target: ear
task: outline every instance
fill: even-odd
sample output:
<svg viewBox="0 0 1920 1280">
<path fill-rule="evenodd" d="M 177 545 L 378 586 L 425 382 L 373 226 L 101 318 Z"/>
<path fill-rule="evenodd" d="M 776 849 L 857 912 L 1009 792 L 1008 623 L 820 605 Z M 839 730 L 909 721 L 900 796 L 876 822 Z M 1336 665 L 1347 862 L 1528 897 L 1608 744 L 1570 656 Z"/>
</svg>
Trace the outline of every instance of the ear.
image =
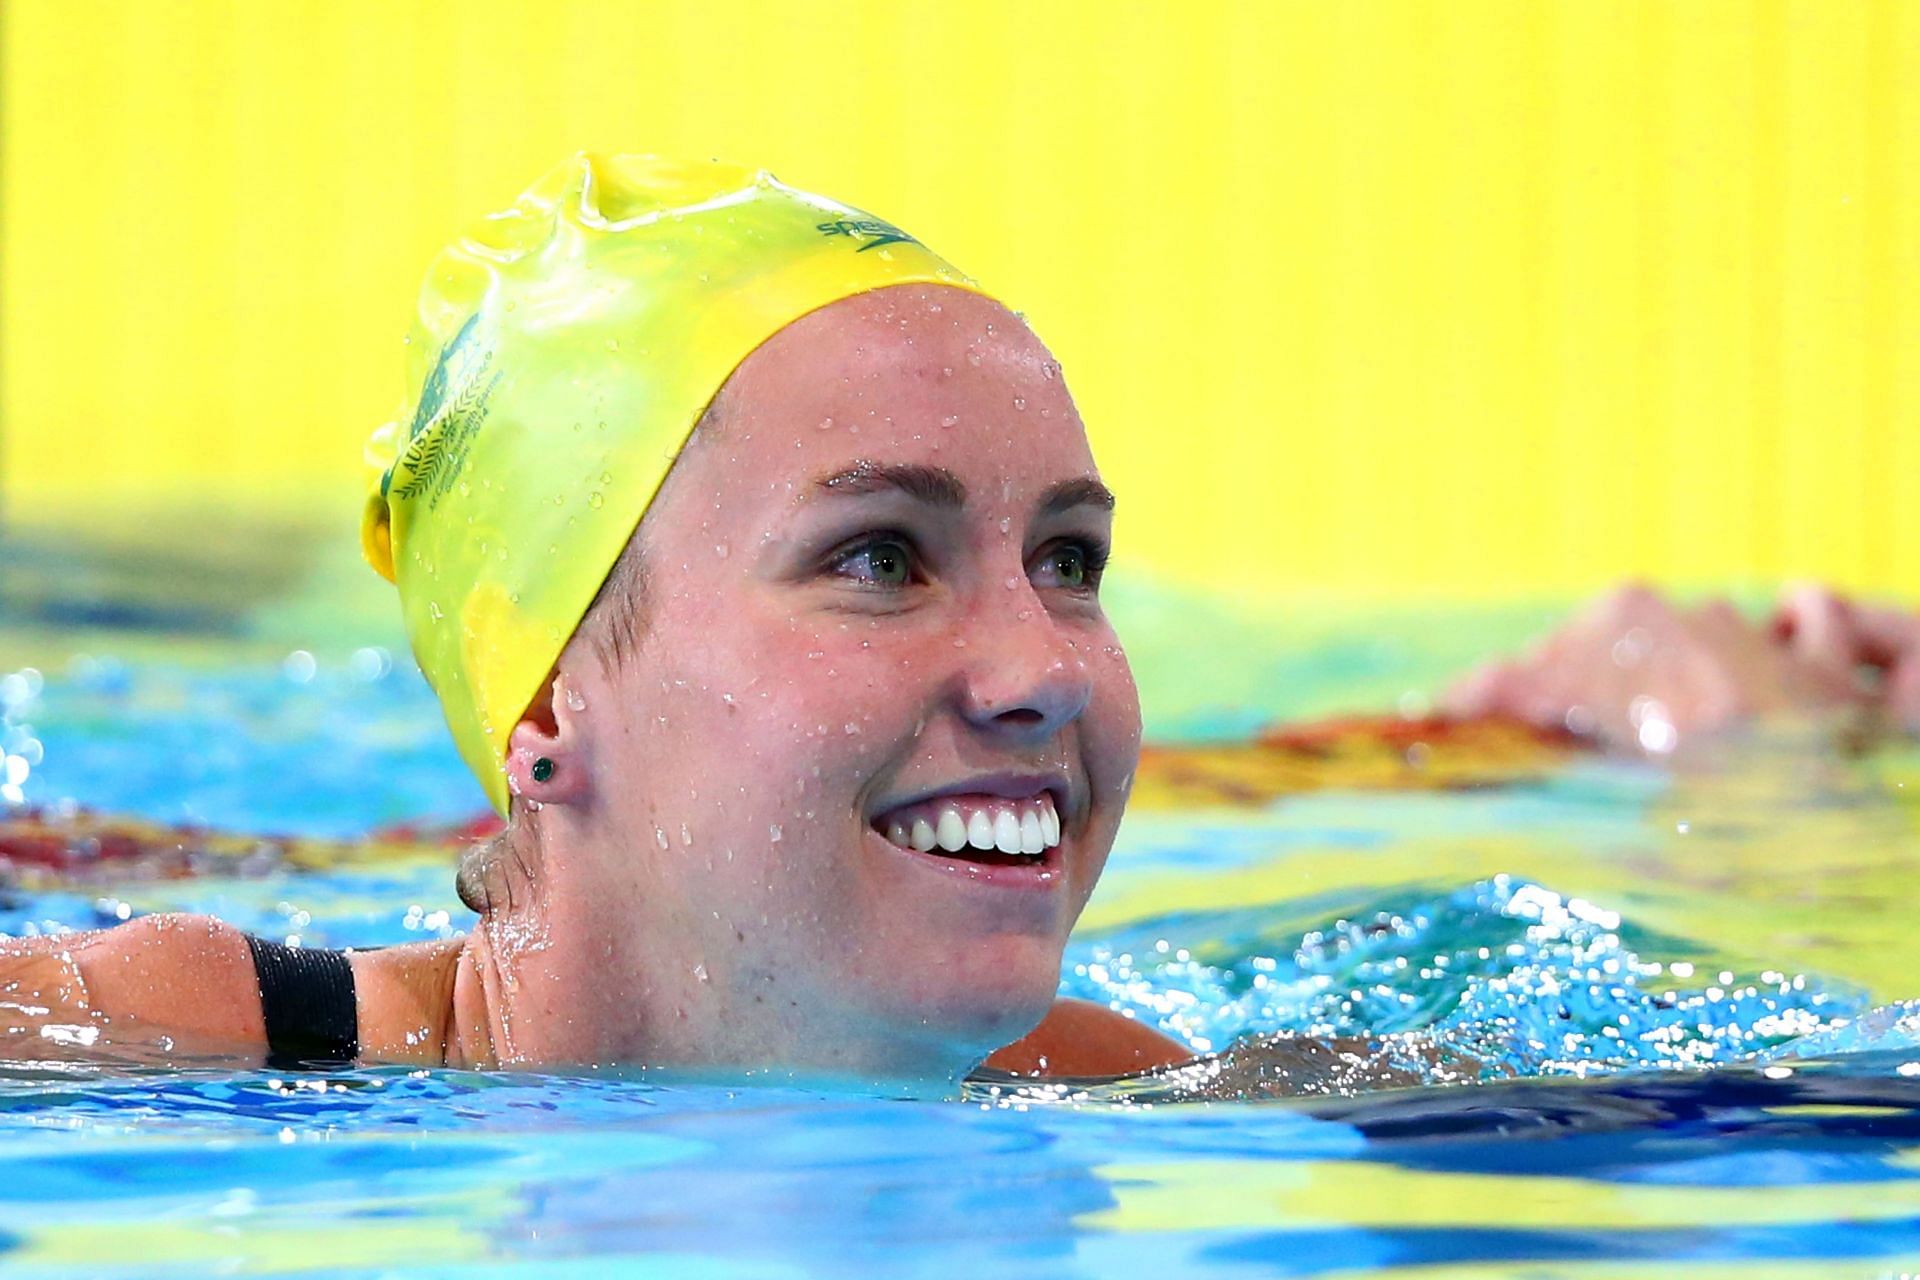
<svg viewBox="0 0 1920 1280">
<path fill-rule="evenodd" d="M 567 674 L 556 669 L 510 733 L 506 766 L 509 792 L 537 805 L 580 805 L 589 799 L 592 792 L 591 748 L 579 713 L 567 696 Z"/>
</svg>

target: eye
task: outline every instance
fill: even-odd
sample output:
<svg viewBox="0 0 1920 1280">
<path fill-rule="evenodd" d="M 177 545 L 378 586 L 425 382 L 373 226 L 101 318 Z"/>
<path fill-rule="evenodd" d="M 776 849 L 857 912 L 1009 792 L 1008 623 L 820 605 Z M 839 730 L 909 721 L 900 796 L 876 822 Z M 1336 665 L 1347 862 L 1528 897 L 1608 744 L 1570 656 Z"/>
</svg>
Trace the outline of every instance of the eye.
<svg viewBox="0 0 1920 1280">
<path fill-rule="evenodd" d="M 832 558 L 831 567 L 836 574 L 871 584 L 879 589 L 896 589 L 908 585 L 912 579 L 914 556 L 911 546 L 903 537 L 891 534 L 880 534 L 868 538 Z"/>
<path fill-rule="evenodd" d="M 1051 568 L 1060 581 L 1059 585 L 1069 590 L 1086 591 L 1098 585 L 1108 559 L 1108 550 L 1103 544 L 1089 540 L 1074 539 L 1058 544 L 1046 552 L 1041 563 Z"/>
</svg>

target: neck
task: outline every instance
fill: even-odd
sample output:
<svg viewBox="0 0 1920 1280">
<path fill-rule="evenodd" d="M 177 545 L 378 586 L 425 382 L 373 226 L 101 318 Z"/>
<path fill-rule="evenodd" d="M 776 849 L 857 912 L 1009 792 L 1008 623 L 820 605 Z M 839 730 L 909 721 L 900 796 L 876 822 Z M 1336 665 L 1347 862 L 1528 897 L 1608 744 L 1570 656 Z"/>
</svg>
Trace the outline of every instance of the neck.
<svg viewBox="0 0 1920 1280">
<path fill-rule="evenodd" d="M 473 1068 L 622 1064 L 694 1071 L 776 1073 L 780 1078 L 853 1081 L 945 1093 L 998 1042 L 976 1048 L 865 1013 L 832 990 L 818 990 L 782 959 L 753 953 L 736 931 L 707 929 L 697 913 L 658 912 L 636 922 L 623 896 L 579 891 L 580 883 L 601 884 L 577 843 L 547 832 L 540 844 L 575 857 L 493 858 L 479 922 L 466 938 L 362 954 L 354 959 L 361 992 L 362 1049 L 368 1059 Z"/>
<path fill-rule="evenodd" d="M 637 972 L 627 984 L 606 981 L 612 967 L 569 975 L 565 948 L 543 945 L 546 931 L 521 918 L 486 916 L 467 937 L 354 955 L 362 1054 L 368 1060 L 482 1070 L 535 1066 L 634 1065 L 695 1073 L 747 1074 L 818 1086 L 853 1083 L 945 1095 L 951 1092 L 978 1055 L 932 1039 L 872 1032 L 843 1017 L 808 1017 L 793 1003 L 716 989 L 716 980 L 665 962 Z"/>
</svg>

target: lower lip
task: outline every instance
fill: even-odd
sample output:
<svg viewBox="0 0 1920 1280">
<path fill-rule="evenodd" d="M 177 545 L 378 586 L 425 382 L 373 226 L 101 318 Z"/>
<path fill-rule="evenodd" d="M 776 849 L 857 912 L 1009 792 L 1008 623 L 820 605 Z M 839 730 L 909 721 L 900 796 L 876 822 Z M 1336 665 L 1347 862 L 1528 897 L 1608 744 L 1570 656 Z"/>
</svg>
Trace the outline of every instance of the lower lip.
<svg viewBox="0 0 1920 1280">
<path fill-rule="evenodd" d="M 1051 892 L 1064 887 L 1063 859 L 1064 833 L 1061 842 L 1043 853 L 1018 863 L 984 863 L 898 846 L 870 826 L 866 830 L 867 837 L 886 851 L 920 865 L 952 882 L 1005 890 L 1038 893 Z"/>
</svg>

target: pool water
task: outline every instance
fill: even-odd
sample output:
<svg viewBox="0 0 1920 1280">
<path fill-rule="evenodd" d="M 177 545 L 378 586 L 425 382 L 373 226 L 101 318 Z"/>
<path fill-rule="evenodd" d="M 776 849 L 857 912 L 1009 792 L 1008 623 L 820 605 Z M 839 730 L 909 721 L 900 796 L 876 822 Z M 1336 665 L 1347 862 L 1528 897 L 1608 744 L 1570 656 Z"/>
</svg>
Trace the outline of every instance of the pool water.
<svg viewBox="0 0 1920 1280">
<path fill-rule="evenodd" d="M 1068 953 L 1063 992 L 1111 1002 L 1207 1051 L 1280 1033 L 1420 1035 L 1475 1064 L 1482 1083 L 1291 1100 L 1187 1101 L 1177 1089 L 972 1087 L 957 1101 L 842 1095 L 771 1080 L 692 1081 L 642 1071 L 573 1076 L 372 1069 L 304 1075 L 76 1063 L 0 1070 L 0 1265 L 21 1276 L 269 1274 L 791 1276 L 1673 1275 L 1882 1276 L 1920 1267 L 1920 1019 L 1896 1003 L 1920 992 L 1920 940 L 1910 910 L 1920 755 L 1898 746 L 1857 757 L 1759 737 L 1672 772 L 1572 753 L 1447 789 L 1324 786 L 1243 805 L 1144 805 L 1127 820 L 1107 877 Z M 335 947 L 445 936 L 467 927 L 444 844 L 386 841 L 378 858 L 356 854 L 353 839 L 399 821 L 452 824 L 474 817 L 476 797 L 411 666 L 375 644 L 315 657 L 303 650 L 212 664 L 74 655 L 35 671 L 0 668 L 0 758 L 8 798 L 259 836 L 165 868 L 20 871 L 0 895 L 0 931 L 18 935 L 91 927 L 154 911 L 210 911 L 267 937 Z"/>
</svg>

